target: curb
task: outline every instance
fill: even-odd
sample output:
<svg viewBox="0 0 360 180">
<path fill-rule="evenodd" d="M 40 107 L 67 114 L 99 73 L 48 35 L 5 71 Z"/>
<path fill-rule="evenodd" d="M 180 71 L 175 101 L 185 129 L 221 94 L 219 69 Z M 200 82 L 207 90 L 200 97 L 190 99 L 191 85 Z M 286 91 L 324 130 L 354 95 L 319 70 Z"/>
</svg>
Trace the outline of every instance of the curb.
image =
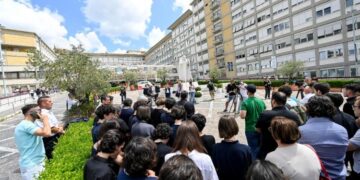
<svg viewBox="0 0 360 180">
<path fill-rule="evenodd" d="M 0 118 L 0 122 L 2 122 L 10 118 L 15 116 L 16 115 L 21 113 L 21 110 L 16 111 L 15 113 L 8 115 L 4 117 L 2 117 Z"/>
</svg>

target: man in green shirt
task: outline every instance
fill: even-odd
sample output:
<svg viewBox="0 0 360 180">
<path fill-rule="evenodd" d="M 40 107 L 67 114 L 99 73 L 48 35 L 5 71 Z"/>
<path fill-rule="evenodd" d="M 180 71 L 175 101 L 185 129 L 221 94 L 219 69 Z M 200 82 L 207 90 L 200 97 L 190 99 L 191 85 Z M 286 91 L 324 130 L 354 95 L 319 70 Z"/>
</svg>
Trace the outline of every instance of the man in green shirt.
<svg viewBox="0 0 360 180">
<path fill-rule="evenodd" d="M 243 120 L 245 117 L 245 133 L 247 140 L 248 144 L 250 147 L 252 152 L 253 158 L 256 158 L 259 150 L 260 144 L 260 136 L 258 132 L 256 132 L 256 128 L 255 126 L 260 115 L 266 108 L 265 103 L 260 99 L 255 97 L 256 87 L 256 86 L 252 84 L 248 84 L 246 88 L 248 92 L 247 91 L 248 96 L 249 96 L 247 100 L 243 101 L 241 107 L 240 116 Z"/>
</svg>

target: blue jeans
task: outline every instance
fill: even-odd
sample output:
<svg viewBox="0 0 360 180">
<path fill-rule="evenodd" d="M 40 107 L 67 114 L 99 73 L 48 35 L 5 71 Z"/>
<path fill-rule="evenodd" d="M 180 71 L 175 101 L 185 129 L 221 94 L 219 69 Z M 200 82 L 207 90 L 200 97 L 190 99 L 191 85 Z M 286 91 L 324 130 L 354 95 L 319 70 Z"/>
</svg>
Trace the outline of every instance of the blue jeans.
<svg viewBox="0 0 360 180">
<path fill-rule="evenodd" d="M 195 92 L 189 92 L 189 102 L 190 102 L 194 104 L 196 103 L 195 100 Z"/>
<path fill-rule="evenodd" d="M 255 132 L 247 131 L 245 133 L 248 143 L 249 147 L 251 148 L 251 152 L 253 156 L 253 159 L 256 159 L 260 148 L 260 134 L 258 132 L 254 131 Z"/>
</svg>

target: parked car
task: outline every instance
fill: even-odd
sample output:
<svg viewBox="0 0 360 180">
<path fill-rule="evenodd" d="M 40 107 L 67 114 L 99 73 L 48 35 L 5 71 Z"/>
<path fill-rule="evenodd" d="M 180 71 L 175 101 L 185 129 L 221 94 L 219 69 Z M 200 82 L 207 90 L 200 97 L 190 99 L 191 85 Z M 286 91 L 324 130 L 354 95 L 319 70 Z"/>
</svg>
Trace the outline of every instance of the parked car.
<svg viewBox="0 0 360 180">
<path fill-rule="evenodd" d="M 140 81 L 137 83 L 138 87 L 144 88 L 147 83 L 149 85 L 152 86 L 154 85 L 149 81 L 148 81 L 144 80 L 146 81 Z"/>
</svg>

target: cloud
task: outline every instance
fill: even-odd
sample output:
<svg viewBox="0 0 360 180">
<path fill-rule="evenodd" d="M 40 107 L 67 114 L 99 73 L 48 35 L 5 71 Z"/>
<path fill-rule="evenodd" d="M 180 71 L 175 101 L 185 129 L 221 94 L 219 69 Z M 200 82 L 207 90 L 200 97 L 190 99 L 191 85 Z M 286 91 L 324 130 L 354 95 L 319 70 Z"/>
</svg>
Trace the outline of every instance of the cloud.
<svg viewBox="0 0 360 180">
<path fill-rule="evenodd" d="M 118 45 L 127 47 L 131 45 L 131 41 L 125 41 L 120 39 L 116 39 L 112 41 L 114 42 L 113 43 Z"/>
<path fill-rule="evenodd" d="M 69 40 L 70 43 L 76 45 L 82 44 L 85 50 L 89 52 L 96 52 L 100 53 L 107 52 L 107 49 L 100 40 L 97 35 L 94 31 L 90 31 L 92 32 L 82 33 L 76 33 L 74 37 L 70 37 Z"/>
<path fill-rule="evenodd" d="M 147 39 L 148 43 L 150 47 L 154 45 L 158 42 L 166 35 L 166 31 L 162 31 L 159 27 L 154 26 L 151 31 L 150 31 L 148 36 Z"/>
<path fill-rule="evenodd" d="M 94 23 L 98 26 L 98 30 L 101 34 L 111 38 L 127 37 L 133 39 L 138 39 L 141 37 L 145 37 L 145 32 L 150 21 L 151 13 L 151 7 L 154 0 L 107 0 L 105 4 L 103 0 L 86 0 L 84 9 L 83 7 L 83 12 L 89 23 Z"/>
<path fill-rule="evenodd" d="M 0 23 L 7 28 L 12 29 L 16 29 L 26 31 L 34 32 L 37 34 L 51 47 L 70 48 L 67 38 L 66 40 L 67 30 L 63 24 L 65 19 L 59 14 L 55 11 L 51 11 L 50 9 L 46 8 L 35 7 L 31 5 L 29 0 L 14 1 L 12 0 L 0 0 Z"/>
<path fill-rule="evenodd" d="M 175 0 L 173 6 L 173 10 L 177 10 L 175 9 L 180 8 L 182 9 L 182 12 L 184 12 L 189 9 L 191 9 L 191 5 L 189 4 L 193 1 L 191 0 Z"/>
</svg>

